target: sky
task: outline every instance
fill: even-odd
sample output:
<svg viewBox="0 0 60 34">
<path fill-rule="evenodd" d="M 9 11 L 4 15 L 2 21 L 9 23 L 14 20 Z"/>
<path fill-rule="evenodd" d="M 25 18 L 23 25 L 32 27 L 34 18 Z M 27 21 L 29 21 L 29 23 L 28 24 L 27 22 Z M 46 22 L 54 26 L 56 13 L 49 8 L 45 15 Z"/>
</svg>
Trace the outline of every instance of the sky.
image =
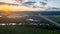
<svg viewBox="0 0 60 34">
<path fill-rule="evenodd" d="M 60 8 L 60 0 L 49 0 L 47 6 L 57 7 Z"/>
<path fill-rule="evenodd" d="M 24 6 L 21 2 L 13 0 L 0 0 L 0 2 L 4 2 L 2 3 L 0 3 L 0 11 L 10 12 L 12 11 L 16 12 L 14 11 L 36 11 L 45 10 L 45 8 L 35 8 Z M 18 4 L 19 5 L 14 5 L 14 4 Z M 6 4 L 5 5 L 5 3 L 6 3 Z M 12 4 L 13 4 L 13 5 L 12 6 Z"/>
<path fill-rule="evenodd" d="M 39 10 L 45 10 L 46 8 L 34 8 L 23 6 L 18 6 L 10 5 L 4 4 L 6 5 L 0 5 L 0 10 L 9 11 L 33 11 L 36 10 L 34 11 Z M 34 1 L 38 2 L 34 5 L 36 6 L 40 6 L 41 7 L 41 4 L 39 3 L 40 1 L 45 2 L 47 3 L 46 7 L 55 7 L 60 8 L 60 0 L 46 0 L 48 1 L 42 0 L 23 0 L 23 2 Z M 13 4 L 24 5 L 18 1 L 12 0 L 0 0 L 0 2 L 2 2 L 10 4 Z"/>
<path fill-rule="evenodd" d="M 47 5 L 46 6 L 58 7 L 60 8 L 60 0 L 47 0 Z M 12 0 L 0 0 L 0 2 L 2 2 L 13 3 L 16 1 Z M 43 0 L 22 0 L 25 1 L 34 1 L 38 2 L 41 1 L 45 1 Z M 38 5 L 39 5 L 39 4 L 38 3 Z M 41 5 L 41 4 L 40 3 L 40 5 Z"/>
<path fill-rule="evenodd" d="M 35 1 L 39 2 L 40 1 L 47 2 L 47 5 L 46 6 L 56 7 L 60 8 L 60 0 L 46 0 L 48 1 L 42 0 L 32 0 L 30 1 Z M 39 5 L 39 4 L 38 3 L 38 5 Z"/>
</svg>

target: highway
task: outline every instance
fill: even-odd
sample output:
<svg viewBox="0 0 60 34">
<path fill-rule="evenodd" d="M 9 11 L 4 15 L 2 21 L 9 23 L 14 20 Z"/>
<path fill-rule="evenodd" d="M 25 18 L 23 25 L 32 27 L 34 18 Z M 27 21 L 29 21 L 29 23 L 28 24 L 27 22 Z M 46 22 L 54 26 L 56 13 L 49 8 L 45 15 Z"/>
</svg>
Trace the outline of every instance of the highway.
<svg viewBox="0 0 60 34">
<path fill-rule="evenodd" d="M 44 16 L 40 14 L 39 15 L 40 17 L 44 19 L 57 26 L 58 27 L 60 27 L 60 24 L 59 24 L 56 22 L 52 20 L 47 18 Z"/>
</svg>

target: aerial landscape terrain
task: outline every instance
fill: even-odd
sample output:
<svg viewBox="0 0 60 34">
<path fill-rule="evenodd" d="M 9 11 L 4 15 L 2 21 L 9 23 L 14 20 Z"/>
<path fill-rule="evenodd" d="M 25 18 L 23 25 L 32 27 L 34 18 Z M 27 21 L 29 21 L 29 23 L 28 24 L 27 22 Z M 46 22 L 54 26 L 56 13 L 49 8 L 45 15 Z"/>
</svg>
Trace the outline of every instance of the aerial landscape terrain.
<svg viewBox="0 0 60 34">
<path fill-rule="evenodd" d="M 60 1 L 60 0 L 0 0 L 0 34 L 60 34 L 60 3 L 59 5 Z"/>
</svg>

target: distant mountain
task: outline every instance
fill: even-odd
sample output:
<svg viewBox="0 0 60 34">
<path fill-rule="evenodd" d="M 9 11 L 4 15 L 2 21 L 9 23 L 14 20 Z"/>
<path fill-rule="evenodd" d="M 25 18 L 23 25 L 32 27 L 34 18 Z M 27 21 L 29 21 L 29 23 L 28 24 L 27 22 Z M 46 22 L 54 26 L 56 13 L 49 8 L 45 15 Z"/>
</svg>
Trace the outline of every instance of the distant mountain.
<svg viewBox="0 0 60 34">
<path fill-rule="evenodd" d="M 51 8 L 46 9 L 46 11 L 60 11 L 60 8 L 53 7 L 49 7 Z"/>
</svg>

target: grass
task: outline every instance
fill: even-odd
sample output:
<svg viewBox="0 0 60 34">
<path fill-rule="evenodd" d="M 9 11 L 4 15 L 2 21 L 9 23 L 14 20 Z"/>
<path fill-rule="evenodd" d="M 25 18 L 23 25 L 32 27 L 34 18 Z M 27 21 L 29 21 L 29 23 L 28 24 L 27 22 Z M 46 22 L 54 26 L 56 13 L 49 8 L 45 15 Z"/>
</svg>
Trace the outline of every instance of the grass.
<svg viewBox="0 0 60 34">
<path fill-rule="evenodd" d="M 0 26 L 0 34 L 51 34 L 52 32 L 52 30 L 43 29 L 37 28 L 26 27 L 14 26 Z M 56 34 L 60 34 L 60 30 L 54 30 L 54 33 Z"/>
<path fill-rule="evenodd" d="M 56 22 L 60 24 L 60 17 L 51 17 L 53 18 L 49 18 Z"/>
</svg>

